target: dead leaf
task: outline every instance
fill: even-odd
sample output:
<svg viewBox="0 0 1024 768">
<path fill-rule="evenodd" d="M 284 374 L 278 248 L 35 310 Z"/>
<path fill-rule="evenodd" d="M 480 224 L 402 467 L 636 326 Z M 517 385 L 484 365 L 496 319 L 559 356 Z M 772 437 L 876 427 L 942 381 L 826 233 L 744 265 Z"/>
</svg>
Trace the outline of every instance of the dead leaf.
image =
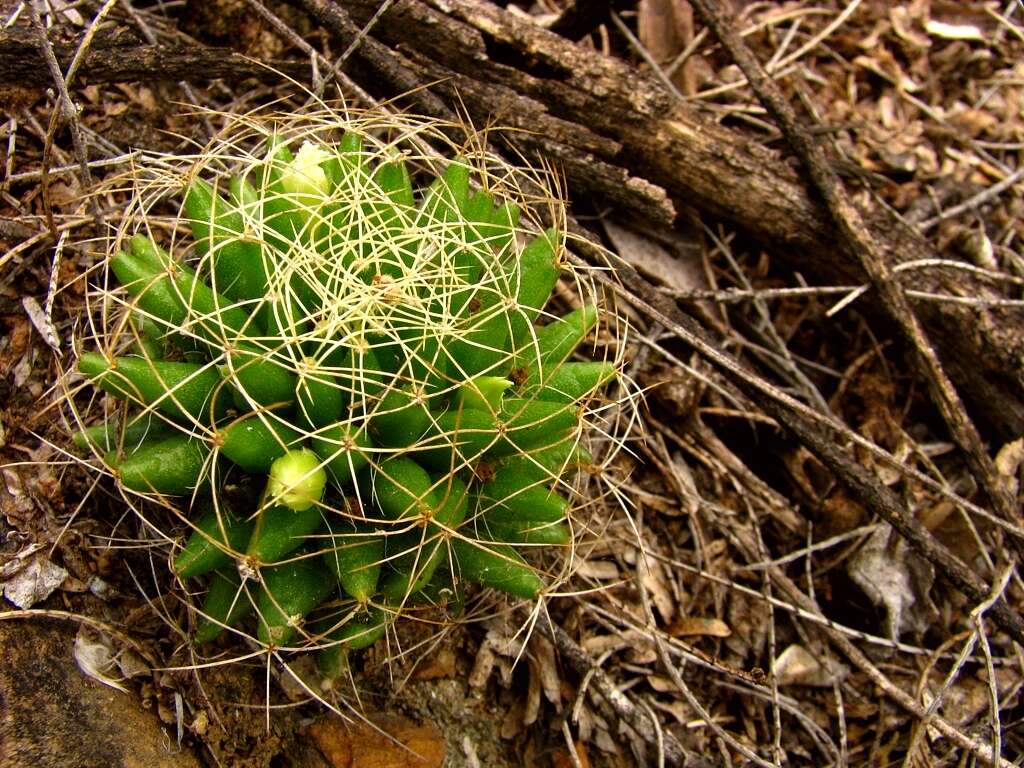
<svg viewBox="0 0 1024 768">
<path fill-rule="evenodd" d="M 523 641 L 514 628 L 496 620 L 489 629 L 477 653 L 468 681 L 471 687 L 482 688 L 490 677 L 495 667 L 499 670 L 501 683 L 506 689 L 512 686 L 513 663 L 521 657 L 523 649 Z"/>
<path fill-rule="evenodd" d="M 593 743 L 601 750 L 606 753 L 616 755 L 620 754 L 620 749 L 614 738 L 607 729 L 602 728 L 596 731 L 593 738 Z"/>
<path fill-rule="evenodd" d="M 633 647 L 644 642 L 650 642 L 650 640 L 641 630 L 631 629 L 618 634 L 610 635 L 592 635 L 585 638 L 581 643 L 582 647 L 596 657 L 602 656 L 607 653 Z"/>
<path fill-rule="evenodd" d="M 887 614 L 886 631 L 888 638 L 898 639 L 906 632 L 923 633 L 938 613 L 928 594 L 934 579 L 934 569 L 908 547 L 903 539 L 894 535 L 890 526 L 883 526 L 876 530 L 846 566 L 850 577 L 874 604 L 884 608 Z"/>
<path fill-rule="evenodd" d="M 1021 468 L 1024 463 L 1024 438 L 1020 438 L 1003 446 L 999 451 L 995 460 L 996 467 L 1001 477 L 1005 478 L 1010 493 L 1015 497 L 1020 489 L 1021 473 Z"/>
<path fill-rule="evenodd" d="M 148 673 L 149 669 L 133 652 L 129 658 L 125 656 L 126 652 L 116 650 L 110 640 L 104 635 L 81 629 L 75 638 L 73 656 L 80 670 L 87 676 L 103 684 L 123 692 L 128 692 L 121 682 L 135 675 Z M 127 659 L 122 664 L 122 658 Z"/>
<path fill-rule="evenodd" d="M 546 699 L 557 707 L 561 701 L 562 685 L 553 644 L 539 633 L 535 633 L 531 638 L 530 644 L 531 658 L 535 662 L 540 679 L 542 689 Z"/>
<path fill-rule="evenodd" d="M 51 204 L 63 206 L 68 206 L 76 204 L 81 201 L 82 193 L 80 183 L 76 177 L 70 176 L 66 176 L 63 181 L 51 184 L 49 188 L 49 195 Z"/>
<path fill-rule="evenodd" d="M 723 642 L 732 653 L 741 658 L 761 653 L 767 644 L 770 619 L 767 606 L 763 602 L 744 599 L 734 599 L 729 603 L 726 622 L 734 630 Z"/>
<path fill-rule="evenodd" d="M 370 723 L 360 722 L 345 723 L 335 718 L 325 718 L 311 725 L 307 731 L 331 768 L 439 768 L 444 764 L 445 744 L 439 729 L 431 723 L 420 725 L 396 716 L 379 714 L 368 717 Z"/>
<path fill-rule="evenodd" d="M 693 40 L 694 28 L 692 6 L 685 0 L 641 0 L 637 7 L 637 27 L 639 40 L 654 61 L 660 64 L 667 64 Z M 673 73 L 672 79 L 685 95 L 693 95 L 697 88 L 692 56 L 680 69 Z"/>
<path fill-rule="evenodd" d="M 46 313 L 43 308 L 33 296 L 25 296 L 22 301 L 23 307 L 33 325 L 42 336 L 45 342 L 53 349 L 59 352 L 60 350 L 59 338 L 53 326 L 52 320 Z"/>
<path fill-rule="evenodd" d="M 596 717 L 585 699 L 581 706 L 578 707 L 578 716 L 576 719 L 577 731 L 580 739 L 587 743 L 592 742 L 595 729 L 599 727 Z"/>
<path fill-rule="evenodd" d="M 634 665 L 640 666 L 651 665 L 658 661 L 658 653 L 655 644 L 652 639 L 649 638 L 644 641 L 631 645 L 628 650 L 625 657 L 628 662 Z"/>
<path fill-rule="evenodd" d="M 786 648 L 775 661 L 774 669 L 777 682 L 780 686 L 791 685 L 799 685 L 811 687 L 829 687 L 845 678 L 849 670 L 839 662 L 816 656 L 800 645 L 795 644 Z"/>
<path fill-rule="evenodd" d="M 661 562 L 645 553 L 642 557 L 638 558 L 636 566 L 637 574 L 651 599 L 653 605 L 661 616 L 663 621 L 668 622 L 672 621 L 676 608 L 675 600 L 663 566 Z M 652 542 L 647 542 L 648 549 L 654 549 L 656 545 Z"/>
<path fill-rule="evenodd" d="M 73 654 L 78 667 L 86 676 L 103 684 L 123 692 L 128 692 L 118 681 L 107 674 L 115 666 L 107 648 L 99 643 L 86 641 L 81 638 L 76 638 Z"/>
<path fill-rule="evenodd" d="M 934 533 L 950 516 L 956 509 L 955 505 L 948 501 L 942 500 L 931 506 L 923 508 L 918 515 L 921 522 L 928 530 Z"/>
<path fill-rule="evenodd" d="M 706 636 L 724 638 L 731 635 L 731 629 L 725 622 L 715 618 L 693 617 L 681 617 L 670 624 L 666 629 L 666 633 L 673 637 L 692 636 Z"/>
<path fill-rule="evenodd" d="M 535 664 L 531 663 L 529 666 L 528 684 L 525 703 L 521 720 L 522 725 L 529 726 L 536 722 L 540 711 L 541 699 L 541 679 Z"/>
<path fill-rule="evenodd" d="M 26 609 L 44 600 L 65 581 L 69 574 L 65 569 L 50 562 L 37 546 L 33 546 L 13 560 L 8 562 L 0 572 L 0 587 L 5 598 L 19 608 Z"/>
<path fill-rule="evenodd" d="M 687 250 L 687 257 L 678 257 L 661 245 L 647 237 L 605 218 L 603 222 L 607 234 L 620 257 L 640 272 L 667 287 L 680 292 L 704 291 L 710 288 L 704 271 L 699 247 Z"/>
<path fill-rule="evenodd" d="M 666 62 L 680 51 L 685 44 L 681 40 L 675 22 L 675 7 L 679 4 L 678 0 L 640 0 L 637 7 L 637 29 L 640 42 L 655 61 L 661 63 Z"/>
<path fill-rule="evenodd" d="M 681 452 L 674 452 L 671 456 L 671 464 L 672 476 L 678 486 L 677 490 L 680 501 L 680 505 L 672 515 L 696 515 L 700 508 L 701 498 L 693 473 Z"/>
<path fill-rule="evenodd" d="M 650 674 L 645 677 L 646 682 L 655 692 L 664 693 L 678 691 L 678 687 L 675 682 L 665 675 Z"/>
</svg>

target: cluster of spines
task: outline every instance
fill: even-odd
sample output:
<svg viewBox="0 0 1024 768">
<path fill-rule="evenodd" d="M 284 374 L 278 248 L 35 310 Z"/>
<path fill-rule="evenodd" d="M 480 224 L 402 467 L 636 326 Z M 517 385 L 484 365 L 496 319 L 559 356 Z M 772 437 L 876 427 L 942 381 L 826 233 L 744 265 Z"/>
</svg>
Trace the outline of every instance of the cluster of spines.
<svg viewBox="0 0 1024 768">
<path fill-rule="evenodd" d="M 569 543 L 568 502 L 556 487 L 561 477 L 589 459 L 581 439 L 580 402 L 615 374 L 610 362 L 567 362 L 598 320 L 593 304 L 536 326 L 560 274 L 561 238 L 551 229 L 520 245 L 516 205 L 495 205 L 490 193 L 471 190 L 470 165 L 456 160 L 418 196 L 405 161 L 392 155 L 373 166 L 357 134 L 347 134 L 336 148 L 306 142 L 293 157 L 286 143 L 272 142 L 266 161 L 229 180 L 227 199 L 215 185 L 196 179 L 188 187 L 182 209 L 196 243 L 191 258 L 177 260 L 141 233 L 109 261 L 111 270 L 131 298 L 129 318 L 137 343 L 129 355 L 82 354 L 78 367 L 104 391 L 142 407 L 134 417 L 83 432 L 79 442 L 101 447 L 124 488 L 141 493 L 192 496 L 193 532 L 174 562 L 182 579 L 211 574 L 196 641 L 206 643 L 256 609 L 259 639 L 273 646 L 289 645 L 299 621 L 340 588 L 352 609 L 303 628 L 308 640 L 327 637 L 334 652 L 371 643 L 407 604 L 445 594 L 458 602 L 462 583 L 472 581 L 532 599 L 544 582 L 518 551 L 524 547 Z M 239 472 L 247 480 L 267 478 L 253 512 L 233 512 L 220 489 Z M 252 600 L 242 578 L 251 574 L 261 582 Z"/>
</svg>

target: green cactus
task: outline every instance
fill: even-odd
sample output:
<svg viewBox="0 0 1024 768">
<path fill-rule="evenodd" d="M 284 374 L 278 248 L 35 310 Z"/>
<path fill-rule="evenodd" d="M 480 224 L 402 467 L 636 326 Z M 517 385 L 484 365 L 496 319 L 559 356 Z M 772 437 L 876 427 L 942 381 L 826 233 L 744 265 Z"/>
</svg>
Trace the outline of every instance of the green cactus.
<svg viewBox="0 0 1024 768">
<path fill-rule="evenodd" d="M 117 440 L 117 426 L 93 427 L 77 441 L 99 453 L 127 490 L 207 510 L 177 555 L 174 568 L 182 578 L 207 578 L 211 590 L 196 639 L 209 643 L 226 626 L 249 619 L 265 645 L 321 646 L 324 668 L 337 669 L 338 652 L 374 642 L 406 607 L 444 597 L 460 604 L 465 581 L 533 600 L 545 589 L 545 575 L 530 563 L 534 547 L 567 547 L 572 538 L 565 476 L 587 461 L 585 406 L 591 395 L 617 374 L 607 361 L 569 362 L 600 319 L 595 303 L 558 318 L 545 308 L 562 271 L 563 233 L 554 228 L 529 236 L 519 222 L 521 201 L 496 198 L 479 166 L 457 158 L 436 176 L 422 159 L 412 168 L 394 148 L 363 149 L 376 135 L 357 126 L 334 145 L 321 138 L 291 144 L 273 136 L 263 160 L 251 162 L 230 179 L 195 175 L 184 191 L 180 220 L 191 230 L 191 245 L 175 242 L 172 255 L 141 233 L 109 260 L 110 271 L 122 290 L 135 344 L 80 354 L 79 370 L 104 392 L 129 404 L 121 421 L 139 432 Z M 201 501 L 203 494 L 220 494 L 226 482 L 262 487 L 259 505 L 247 512 Z M 235 572 L 260 583 L 242 590 Z"/>
</svg>

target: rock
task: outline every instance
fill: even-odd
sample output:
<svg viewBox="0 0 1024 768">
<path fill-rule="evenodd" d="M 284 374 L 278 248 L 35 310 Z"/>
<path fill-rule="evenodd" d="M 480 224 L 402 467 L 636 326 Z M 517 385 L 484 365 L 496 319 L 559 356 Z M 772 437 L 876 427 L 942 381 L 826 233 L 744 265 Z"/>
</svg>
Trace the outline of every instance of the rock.
<svg viewBox="0 0 1024 768">
<path fill-rule="evenodd" d="M 0 768 L 23 766 L 44 768 L 199 768 L 199 762 L 188 750 L 177 746 L 174 737 L 163 730 L 155 715 L 142 709 L 135 697 L 91 680 L 80 672 L 72 656 L 76 628 L 71 624 L 29 617 L 0 622 Z"/>
</svg>

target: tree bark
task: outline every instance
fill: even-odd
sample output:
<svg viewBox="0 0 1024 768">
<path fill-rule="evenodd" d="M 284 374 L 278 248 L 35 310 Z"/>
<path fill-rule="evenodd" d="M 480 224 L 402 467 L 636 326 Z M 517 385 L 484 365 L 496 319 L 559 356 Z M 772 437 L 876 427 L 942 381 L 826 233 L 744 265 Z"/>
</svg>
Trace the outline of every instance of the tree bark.
<svg viewBox="0 0 1024 768">
<path fill-rule="evenodd" d="M 302 78 L 309 72 L 309 65 L 304 62 L 278 61 L 262 64 L 228 49 L 194 45 L 144 45 L 133 34 L 122 29 L 108 35 L 99 35 L 92 42 L 78 71 L 78 82 L 82 84 L 166 80 L 175 82 L 220 79 L 235 80 L 253 77 L 261 79 L 279 79 L 284 75 Z M 0 32 L 0 84 L 48 88 L 53 82 L 40 49 L 39 39 L 33 30 L 25 26 L 15 26 Z M 58 28 L 50 32 L 49 39 L 61 69 L 66 71 L 80 43 L 79 36 L 65 34 Z"/>
</svg>

